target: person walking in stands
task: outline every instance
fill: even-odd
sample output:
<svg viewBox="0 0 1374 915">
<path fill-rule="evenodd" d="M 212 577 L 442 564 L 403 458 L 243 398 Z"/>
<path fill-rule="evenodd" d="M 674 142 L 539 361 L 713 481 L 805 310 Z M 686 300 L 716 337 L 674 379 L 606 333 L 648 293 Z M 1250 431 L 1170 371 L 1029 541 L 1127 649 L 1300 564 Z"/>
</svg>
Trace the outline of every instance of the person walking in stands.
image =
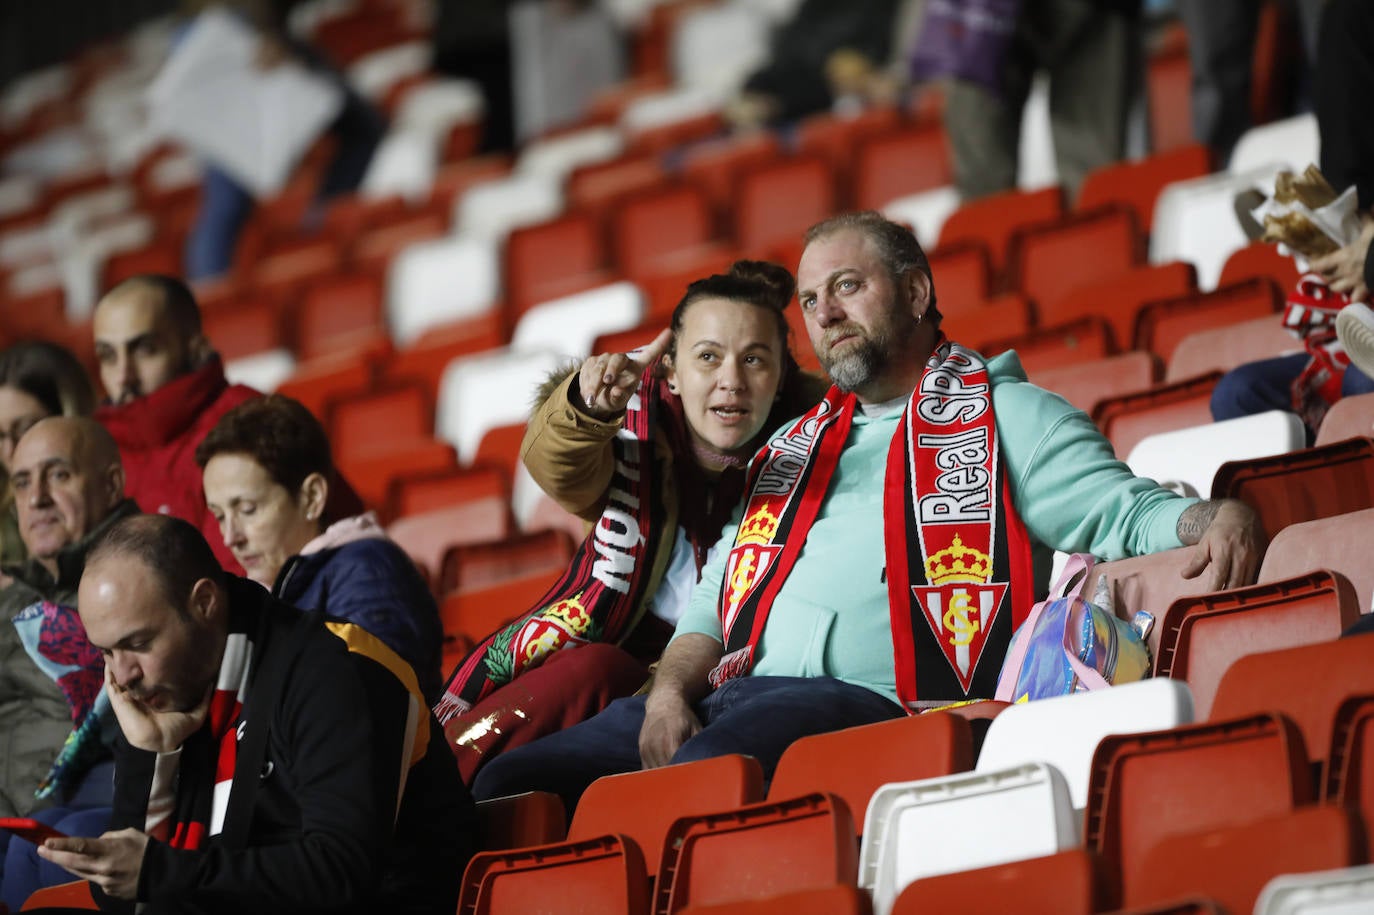
<svg viewBox="0 0 1374 915">
<path fill-rule="evenodd" d="M 693 281 L 675 309 L 668 329 L 640 351 L 589 356 L 577 370 L 558 372 L 545 386 L 522 443 L 522 456 L 534 479 L 564 507 L 594 525 L 562 577 L 531 611 L 484 639 L 457 667 L 436 710 L 467 781 L 496 754 L 579 722 L 643 686 L 698 582 L 702 567 L 743 491 L 744 466 L 769 431 L 818 402 L 824 384 L 799 370 L 790 352 L 784 311 L 796 288 L 791 272 L 775 264 L 740 260 L 728 272 Z"/>
<path fill-rule="evenodd" d="M 600 776 L 730 753 L 754 755 L 769 777 L 784 749 L 798 737 L 897 717 L 918 709 L 992 695 L 1013 630 L 1027 617 L 1034 597 L 1033 554 L 1049 547 L 1113 558 L 1196 544 L 1188 577 L 1209 571 L 1207 588 L 1235 587 L 1253 580 L 1262 540 L 1254 512 L 1241 502 L 1187 500 L 1131 474 L 1087 416 L 1059 397 L 1029 384 L 1014 352 L 988 361 L 944 337 L 928 262 L 910 231 L 872 212 L 837 216 L 809 229 L 798 273 L 799 299 L 812 343 L 835 385 L 817 407 L 777 432 L 751 463 L 744 505 L 705 570 L 646 696 L 617 700 L 596 718 L 493 759 L 473 784 L 479 799 L 537 789 L 557 792 L 571 808 L 591 781 Z"/>
<path fill-rule="evenodd" d="M 436 913 L 455 910 L 461 873 L 475 846 L 475 809 L 408 666 L 382 643 L 352 624 L 297 611 L 248 581 L 224 574 L 200 532 L 181 519 L 143 514 L 114 526 L 91 547 L 78 600 L 87 635 L 106 657 L 105 686 L 119 724 L 112 829 L 97 838 L 46 839 L 38 854 L 91 883 L 94 896 L 105 910 L 149 913 L 200 912 Z"/>
<path fill-rule="evenodd" d="M 92 321 L 100 380 L 108 400 L 94 414 L 116 440 L 125 466 L 127 494 L 146 512 L 182 517 L 202 531 L 226 571 L 241 573 L 242 568 L 220 536 L 216 520 L 207 508 L 194 449 L 226 412 L 261 393 L 248 386 L 228 383 L 221 359 L 202 332 L 199 307 L 190 289 L 180 279 L 147 273 L 118 283 L 98 301 Z M 331 519 L 362 511 L 356 495 L 343 481 L 326 513 Z"/>
</svg>

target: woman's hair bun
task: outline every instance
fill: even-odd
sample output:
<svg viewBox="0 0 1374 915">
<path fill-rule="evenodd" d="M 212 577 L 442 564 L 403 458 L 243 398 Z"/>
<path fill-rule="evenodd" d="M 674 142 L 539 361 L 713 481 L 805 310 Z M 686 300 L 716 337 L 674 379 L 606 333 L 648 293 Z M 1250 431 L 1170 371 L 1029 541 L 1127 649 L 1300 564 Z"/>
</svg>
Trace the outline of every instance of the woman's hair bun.
<svg viewBox="0 0 1374 915">
<path fill-rule="evenodd" d="M 747 282 L 759 288 L 760 298 L 758 303 L 780 310 L 786 307 L 796 290 L 796 284 L 792 273 L 782 266 L 771 262 L 751 260 L 738 260 L 730 267 L 728 275 L 743 282 Z"/>
</svg>

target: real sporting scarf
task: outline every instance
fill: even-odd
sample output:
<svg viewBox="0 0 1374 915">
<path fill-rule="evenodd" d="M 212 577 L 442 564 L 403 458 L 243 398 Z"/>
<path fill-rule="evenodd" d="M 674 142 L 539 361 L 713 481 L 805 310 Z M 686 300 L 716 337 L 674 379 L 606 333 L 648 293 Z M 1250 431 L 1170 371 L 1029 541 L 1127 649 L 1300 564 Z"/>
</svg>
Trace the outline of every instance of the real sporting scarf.
<svg viewBox="0 0 1374 915">
<path fill-rule="evenodd" d="M 659 534 L 666 523 L 666 511 L 654 479 L 653 434 L 668 391 L 652 365 L 645 371 L 627 406 L 624 422 L 612 442 L 614 467 L 602 514 L 575 553 L 564 573 L 527 613 L 488 636 L 462 660 L 449 679 L 434 712 L 441 726 L 462 714 L 490 692 L 542 663 L 553 652 L 593 642 L 617 643 L 629 633 L 643 612 L 647 588 L 663 537 Z"/>
<path fill-rule="evenodd" d="M 1349 303 L 1348 297 L 1331 289 L 1318 274 L 1306 274 L 1300 278 L 1294 290 L 1287 295 L 1282 324 L 1302 341 L 1310 360 L 1290 385 L 1293 410 L 1301 416 L 1310 430 L 1317 430 L 1329 409 L 1341 397 L 1344 374 L 1351 362 L 1337 338 L 1334 323 L 1336 315 Z"/>
<path fill-rule="evenodd" d="M 200 848 L 207 836 L 217 835 L 222 831 L 237 760 L 239 724 L 247 689 L 253 646 L 247 632 L 231 631 L 228 636 L 215 688 L 210 700 L 206 723 L 184 746 L 180 764 L 179 787 L 170 827 L 170 845 L 175 848 L 194 849 Z"/>
<path fill-rule="evenodd" d="M 885 550 L 897 693 L 905 706 L 931 701 L 991 697 L 1014 626 L 1028 615 L 1033 599 L 1029 539 L 1011 501 L 993 415 L 991 384 L 985 365 L 970 351 L 941 340 L 907 404 L 889 450 L 884 487 Z M 726 652 L 710 676 L 713 687 L 751 670 L 770 610 L 819 513 L 852 424 L 857 398 L 832 387 L 820 404 L 771 440 L 754 460 L 747 488 L 748 499 L 725 569 L 719 604 Z"/>
</svg>

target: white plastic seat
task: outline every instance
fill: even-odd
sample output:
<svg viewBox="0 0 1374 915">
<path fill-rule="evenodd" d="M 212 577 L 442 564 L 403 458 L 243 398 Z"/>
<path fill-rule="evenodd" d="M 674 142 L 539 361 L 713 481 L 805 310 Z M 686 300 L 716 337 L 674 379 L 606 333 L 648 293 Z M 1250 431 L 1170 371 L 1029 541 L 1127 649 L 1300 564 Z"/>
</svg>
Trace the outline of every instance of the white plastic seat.
<svg viewBox="0 0 1374 915">
<path fill-rule="evenodd" d="M 1283 875 L 1274 878 L 1266 884 L 1257 901 L 1254 911 L 1255 915 L 1367 915 L 1374 910 L 1374 864 L 1349 868 L 1301 874 Z"/>
<path fill-rule="evenodd" d="M 592 354 L 592 345 L 598 336 L 630 329 L 640 324 L 644 310 L 643 296 L 638 286 L 627 280 L 538 304 L 522 314 L 513 332 L 511 346 L 516 352 L 550 351 L 566 357 L 584 359 Z"/>
<path fill-rule="evenodd" d="M 872 891 L 875 915 L 887 915 L 903 888 L 921 878 L 1052 854 L 1079 845 L 1078 827 L 1065 778 L 1051 764 L 1029 763 L 992 771 L 979 771 L 882 786 L 873 795 L 866 814 L 859 866 L 859 886 Z"/>
<path fill-rule="evenodd" d="M 37 204 L 42 195 L 42 183 L 32 176 L 15 174 L 0 179 L 0 218 L 23 212 Z"/>
<path fill-rule="evenodd" d="M 484 433 L 491 428 L 527 421 L 536 389 L 564 360 L 555 353 L 546 351 L 518 352 L 508 349 L 455 359 L 445 369 L 439 385 L 435 436 L 455 446 L 460 464 L 469 465 L 474 458 Z"/>
<path fill-rule="evenodd" d="M 957 189 L 952 186 L 945 186 L 892 200 L 882 207 L 882 211 L 889 219 L 910 224 L 923 248 L 932 252 L 937 247 L 940 232 L 945 221 L 960 206 L 960 198 Z"/>
<path fill-rule="evenodd" d="M 1242 134 L 1235 147 L 1228 168 L 1229 173 L 1239 174 L 1276 161 L 1298 175 L 1309 165 L 1319 163 L 1320 141 L 1316 116 L 1310 112 L 1301 115 L 1252 127 Z"/>
<path fill-rule="evenodd" d="M 224 365 L 225 376 L 230 384 L 243 384 L 265 393 L 273 392 L 294 373 L 296 364 L 295 359 L 291 352 L 285 349 L 275 349 L 229 361 Z"/>
<path fill-rule="evenodd" d="M 550 496 L 541 489 L 522 462 L 517 462 L 512 488 L 511 508 L 517 527 L 524 532 L 551 529 L 567 531 L 575 542 L 580 542 L 587 534 L 587 525 L 582 519 L 564 509 Z"/>
<path fill-rule="evenodd" d="M 729 98 L 741 87 L 747 77 L 768 60 L 769 25 L 765 17 L 745 4 L 736 2 L 700 7 L 682 15 L 672 35 L 670 54 L 676 85 L 702 90 L 722 100 Z"/>
<path fill-rule="evenodd" d="M 416 203 L 427 199 L 433 186 L 440 159 L 440 146 L 438 140 L 422 129 L 393 128 L 382 139 L 370 161 L 359 190 L 360 195 L 369 199 L 380 199 L 395 196 L 402 196 Z"/>
<path fill-rule="evenodd" d="M 1220 173 L 1167 185 L 1158 196 L 1155 205 L 1150 243 L 1150 262 L 1158 264 L 1181 260 L 1193 263 L 1197 269 L 1198 289 L 1208 292 L 1216 286 L 1226 259 L 1230 254 L 1249 243 L 1235 215 L 1234 198 L 1242 192 L 1259 186 L 1271 194 L 1274 176 L 1282 166 L 1274 162 L 1239 173 Z"/>
<path fill-rule="evenodd" d="M 1066 781 L 1073 807 L 1080 810 L 1086 807 L 1093 756 L 1100 739 L 1109 734 L 1160 730 L 1190 723 L 1194 718 L 1192 695 L 1186 682 L 1166 679 L 1149 679 L 1106 689 L 1011 705 L 992 720 L 983 744 L 975 771 L 999 771 L 1024 762 L 1039 761 L 1053 765 Z"/>
<path fill-rule="evenodd" d="M 559 180 L 564 179 L 580 166 L 612 160 L 624 150 L 624 139 L 619 129 L 611 126 L 602 126 L 583 129 L 532 142 L 524 147 L 514 169 L 521 174 L 543 175 Z"/>
<path fill-rule="evenodd" d="M 513 229 L 549 220 L 559 215 L 563 208 L 563 198 L 560 179 L 541 174 L 518 174 L 477 184 L 468 189 L 455 203 L 453 227 L 465 234 L 501 242 Z"/>
<path fill-rule="evenodd" d="M 428 41 L 408 41 L 365 54 L 348 67 L 347 74 L 349 81 L 362 95 L 375 100 L 381 100 L 390 88 L 402 80 L 428 71 L 433 57 L 432 43 Z"/>
<path fill-rule="evenodd" d="M 153 218 L 143 213 L 130 213 L 73 235 L 63 243 L 55 245 L 66 291 L 65 313 L 70 320 L 78 321 L 89 317 L 101 293 L 100 283 L 103 267 L 108 258 L 120 252 L 137 250 L 151 243 L 155 234 L 155 226 Z"/>
<path fill-rule="evenodd" d="M 712 92 L 698 88 L 680 88 L 639 96 L 627 104 L 621 113 L 619 125 L 629 135 L 707 115 L 720 110 L 721 102 Z"/>
<path fill-rule="evenodd" d="M 394 120 L 394 127 L 419 130 L 433 137 L 441 137 L 456 124 L 475 122 L 482 118 L 485 108 L 484 98 L 477 82 L 461 79 L 437 79 L 410 89 L 401 99 Z"/>
<path fill-rule="evenodd" d="M 477 238 L 450 237 L 411 244 L 396 256 L 388 270 L 386 300 L 388 323 L 393 340 L 400 346 L 408 345 L 429 328 L 452 321 L 481 314 L 493 308 L 500 294 L 497 248 L 492 242 Z"/>
<path fill-rule="evenodd" d="M 1186 485 L 1184 494 L 1208 498 L 1217 468 L 1226 462 L 1268 456 L 1301 449 L 1305 446 L 1305 431 L 1301 419 L 1294 413 L 1276 410 L 1244 417 L 1150 435 L 1141 440 L 1131 451 L 1125 462 L 1135 474 L 1165 484 L 1180 482 Z"/>
<path fill-rule="evenodd" d="M 1022 115 L 1018 149 L 1017 184 L 1019 189 L 1029 191 L 1058 185 L 1059 179 L 1049 112 L 1049 82 L 1047 74 L 1041 73 L 1034 78 Z"/>
</svg>

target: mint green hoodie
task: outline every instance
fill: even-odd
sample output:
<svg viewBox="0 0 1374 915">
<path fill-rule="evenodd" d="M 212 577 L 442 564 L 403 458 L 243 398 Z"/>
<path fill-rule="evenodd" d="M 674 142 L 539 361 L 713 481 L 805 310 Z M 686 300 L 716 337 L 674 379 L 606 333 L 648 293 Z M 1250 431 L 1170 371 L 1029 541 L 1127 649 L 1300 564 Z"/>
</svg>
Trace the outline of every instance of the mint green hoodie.
<svg viewBox="0 0 1374 915">
<path fill-rule="evenodd" d="M 897 701 L 885 573 L 882 516 L 886 454 L 902 412 L 896 409 L 877 419 L 857 413 L 821 511 L 792 570 L 773 604 L 752 674 L 762 676 L 829 676 L 872 689 Z M 1033 540 L 1039 546 L 1115 559 L 1182 546 L 1176 532 L 1179 515 L 1196 500 L 1182 498 L 1129 471 L 1088 417 L 1059 396 L 1029 384 L 1015 352 L 988 360 L 999 441 L 1016 507 Z M 718 602 L 724 566 L 736 529 L 739 514 L 724 531 L 722 547 L 705 569 L 674 637 L 697 632 L 721 640 Z"/>
</svg>

